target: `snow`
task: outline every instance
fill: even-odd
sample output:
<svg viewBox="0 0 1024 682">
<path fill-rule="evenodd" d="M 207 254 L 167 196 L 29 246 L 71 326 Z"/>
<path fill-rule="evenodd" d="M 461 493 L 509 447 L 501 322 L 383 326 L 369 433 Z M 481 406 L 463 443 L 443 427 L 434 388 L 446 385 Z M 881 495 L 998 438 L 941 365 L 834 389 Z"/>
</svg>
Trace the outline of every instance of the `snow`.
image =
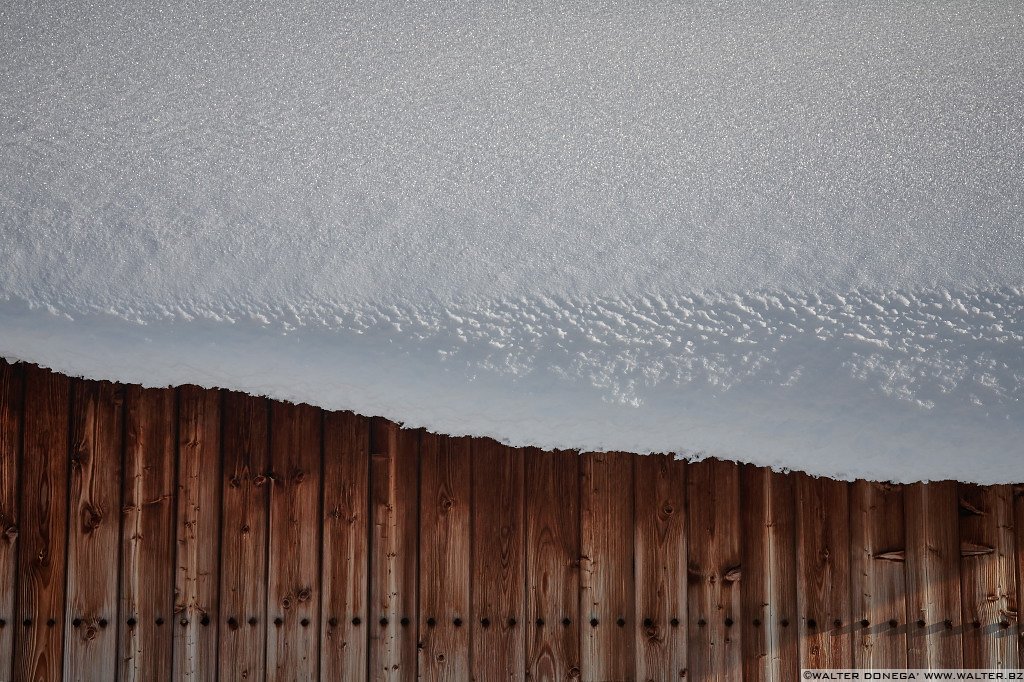
<svg viewBox="0 0 1024 682">
<path fill-rule="evenodd" d="M 591 3 L 375 3 L 261 2 L 73 4 L 44 0 L 0 6 L 0 354 L 77 375 L 158 385 L 198 383 L 388 417 L 441 432 L 492 436 L 515 445 L 709 455 L 845 478 L 1024 482 L 1024 10 L 1018 2 L 799 2 Z"/>
</svg>

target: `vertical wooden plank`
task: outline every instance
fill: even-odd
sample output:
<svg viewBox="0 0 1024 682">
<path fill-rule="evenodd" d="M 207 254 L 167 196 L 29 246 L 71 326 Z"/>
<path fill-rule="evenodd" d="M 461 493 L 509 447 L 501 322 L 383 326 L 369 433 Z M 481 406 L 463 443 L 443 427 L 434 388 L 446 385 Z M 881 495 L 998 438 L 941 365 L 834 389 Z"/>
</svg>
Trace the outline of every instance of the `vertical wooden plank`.
<svg viewBox="0 0 1024 682">
<path fill-rule="evenodd" d="M 952 482 L 907 485 L 905 492 L 905 509 L 907 545 L 906 566 L 908 619 L 911 623 L 908 635 L 908 667 L 917 669 L 938 668 L 959 668 L 963 666 L 960 585 L 960 560 L 958 502 L 957 485 Z"/>
<path fill-rule="evenodd" d="M 369 678 L 373 680 L 413 679 L 416 675 L 417 655 L 417 627 L 413 619 L 417 617 L 418 495 L 419 444 L 420 432 L 399 429 L 394 423 L 374 418 L 371 424 L 370 489 L 371 534 L 370 610 L 371 614 L 370 634 Z"/>
<path fill-rule="evenodd" d="M 686 516 L 685 463 L 664 455 L 635 457 L 634 466 L 635 484 L 634 489 L 635 517 L 634 538 L 636 601 L 636 679 L 641 680 L 663 680 L 679 678 L 687 671 L 685 622 L 686 618 Z"/>
<path fill-rule="evenodd" d="M 741 467 L 742 576 L 740 581 L 743 613 L 742 623 L 743 679 L 778 682 L 799 679 L 799 660 L 797 636 L 795 503 L 793 477 L 746 464 Z"/>
<path fill-rule="evenodd" d="M 563 628 L 553 618 L 549 624 L 547 616 L 537 615 L 533 624 L 521 622 L 525 619 L 524 492 L 524 453 L 485 439 L 474 439 L 472 443 L 472 485 L 473 551 L 472 558 L 473 640 L 472 675 L 475 680 L 525 680 L 525 640 L 527 628 Z M 542 625 L 536 618 L 545 618 Z M 491 622 L 485 627 L 484 618 Z"/>
<path fill-rule="evenodd" d="M 963 622 L 963 646 L 964 666 L 970 668 L 1012 668 L 1018 664 L 1018 643 L 1014 625 L 1017 619 L 1017 606 L 1012 492 L 1009 485 L 983 486 L 961 484 L 959 488 L 961 559 L 961 587 Z"/>
<path fill-rule="evenodd" d="M 67 507 L 69 448 L 69 398 L 70 382 L 67 377 L 27 364 L 25 371 L 23 432 L 23 455 L 21 465 L 21 493 L 17 593 L 21 630 L 16 637 L 14 678 L 21 680 L 57 680 L 62 674 L 66 577 Z"/>
<path fill-rule="evenodd" d="M 321 462 L 322 412 L 308 405 L 294 405 L 274 400 L 271 412 L 271 472 L 267 613 L 272 622 L 268 630 L 267 653 L 267 680 L 315 679 L 319 676 L 320 574 Z"/>
<path fill-rule="evenodd" d="M 741 591 L 739 581 L 742 573 L 740 541 L 739 500 L 739 470 L 737 465 L 716 460 L 708 460 L 691 464 L 687 473 L 688 494 L 688 647 L 689 677 L 698 680 L 739 680 L 742 674 L 741 645 Z"/>
<path fill-rule="evenodd" d="M 12 365 L 0 358 L 0 680 L 11 679 L 14 654 L 14 635 L 16 627 L 15 608 L 16 580 L 18 571 L 17 542 L 19 531 L 18 491 L 20 486 L 19 471 L 22 432 L 23 364 Z"/>
<path fill-rule="evenodd" d="M 321 627 L 324 634 L 321 643 L 321 678 L 327 680 L 361 680 L 367 673 L 368 518 L 369 420 L 348 412 L 331 412 L 324 415 L 324 506 L 322 590 L 323 597 Z"/>
<path fill-rule="evenodd" d="M 580 562 L 579 493 L 580 457 L 575 452 L 546 452 L 531 448 L 525 450 L 526 543 L 527 627 L 541 617 L 547 626 L 530 628 L 526 643 L 527 675 L 534 680 L 568 680 L 580 677 L 580 655 L 579 566 Z M 474 657 L 484 654 L 478 645 L 474 650 Z"/>
<path fill-rule="evenodd" d="M 907 629 L 906 606 L 904 504 L 902 486 L 858 480 L 851 487 L 851 585 L 853 634 L 853 661 L 856 668 L 907 668 Z"/>
<path fill-rule="evenodd" d="M 117 670 L 119 553 L 121 534 L 121 475 L 123 428 L 123 389 L 109 382 L 75 382 L 72 421 L 72 454 L 67 586 L 68 591 L 64 675 L 69 680 L 115 679 Z"/>
<path fill-rule="evenodd" d="M 1024 485 L 1017 485 L 1012 488 L 1013 499 L 1015 554 L 1016 552 L 1017 584 L 1017 600 L 1018 609 L 1016 629 L 1018 638 L 1018 668 L 1024 669 L 1024 628 L 1019 611 L 1024 600 Z"/>
<path fill-rule="evenodd" d="M 266 474 L 269 470 L 269 408 L 267 400 L 233 392 L 224 392 L 222 398 L 222 515 L 221 542 L 219 643 L 218 664 L 220 680 L 263 680 L 265 676 L 267 554 L 269 483 Z"/>
<path fill-rule="evenodd" d="M 176 435 L 175 392 L 169 389 L 143 389 L 137 386 L 127 386 L 125 394 L 125 418 L 126 422 L 123 491 L 122 557 L 119 638 L 120 679 L 145 681 L 170 679 L 172 669 L 174 564 L 175 550 L 175 453 Z"/>
<path fill-rule="evenodd" d="M 193 386 L 185 386 L 179 389 L 177 552 L 175 568 L 174 678 L 181 680 L 215 680 L 217 672 L 217 647 L 220 535 L 221 448 L 220 439 L 220 392 Z"/>
<path fill-rule="evenodd" d="M 802 668 L 852 668 L 849 532 L 849 484 L 799 473 L 795 475 L 797 514 L 797 557 L 798 565 L 797 588 L 799 620 L 800 662 Z"/>
<path fill-rule="evenodd" d="M 580 613 L 585 622 L 581 633 L 582 677 L 588 680 L 627 680 L 635 677 L 635 631 L 633 517 L 633 471 L 631 455 L 623 453 L 587 453 L 582 456 L 581 501 L 581 532 Z"/>
<path fill-rule="evenodd" d="M 419 659 L 419 678 L 427 680 L 464 680 L 469 678 L 470 596 L 470 501 L 471 495 L 470 443 L 468 438 L 451 438 L 427 433 L 422 436 L 420 452 Z"/>
</svg>

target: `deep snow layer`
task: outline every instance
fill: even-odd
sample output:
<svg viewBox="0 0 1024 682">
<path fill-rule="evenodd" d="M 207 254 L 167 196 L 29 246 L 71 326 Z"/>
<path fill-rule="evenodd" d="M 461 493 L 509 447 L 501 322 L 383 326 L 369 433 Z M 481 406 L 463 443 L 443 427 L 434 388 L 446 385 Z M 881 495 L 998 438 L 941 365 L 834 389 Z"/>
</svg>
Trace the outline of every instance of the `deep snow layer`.
<svg viewBox="0 0 1024 682">
<path fill-rule="evenodd" d="M 709 454 L 845 478 L 860 477 L 906 481 L 951 478 L 983 482 L 1024 480 L 1024 291 L 1005 289 L 965 293 L 860 292 L 844 295 L 760 294 L 572 301 L 535 297 L 480 304 L 355 306 L 325 304 L 271 307 L 225 306 L 184 310 L 81 311 L 72 315 L 0 303 L 0 354 L 39 361 L 66 372 L 159 385 L 192 382 L 393 417 L 449 434 L 486 434 L 517 445 Z"/>
<path fill-rule="evenodd" d="M 0 353 L 75 373 L 153 384 L 190 382 L 231 387 L 393 418 L 440 431 L 492 435 L 521 445 L 699 452 L 834 475 L 901 479 L 1024 480 L 1021 325 L 1024 282 L 1024 7 L 1017 1 L 935 2 L 476 2 L 148 2 L 71 3 L 45 1 L 0 3 Z"/>
</svg>

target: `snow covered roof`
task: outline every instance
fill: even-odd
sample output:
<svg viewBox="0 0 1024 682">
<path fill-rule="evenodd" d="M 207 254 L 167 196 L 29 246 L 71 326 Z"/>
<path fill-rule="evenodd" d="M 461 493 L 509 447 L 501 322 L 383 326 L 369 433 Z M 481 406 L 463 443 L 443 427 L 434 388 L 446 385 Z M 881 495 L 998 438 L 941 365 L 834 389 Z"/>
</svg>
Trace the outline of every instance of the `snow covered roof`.
<svg viewBox="0 0 1024 682">
<path fill-rule="evenodd" d="M 445 433 L 489 435 L 516 445 L 705 454 L 841 477 L 1024 481 L 1024 18 L 1019 2 L 837 3 L 829 2 L 561 3 L 411 2 L 392 7 L 366 2 L 63 3 L 45 0 L 0 9 L 0 354 L 87 376 L 158 385 L 196 382 L 384 416 Z"/>
</svg>

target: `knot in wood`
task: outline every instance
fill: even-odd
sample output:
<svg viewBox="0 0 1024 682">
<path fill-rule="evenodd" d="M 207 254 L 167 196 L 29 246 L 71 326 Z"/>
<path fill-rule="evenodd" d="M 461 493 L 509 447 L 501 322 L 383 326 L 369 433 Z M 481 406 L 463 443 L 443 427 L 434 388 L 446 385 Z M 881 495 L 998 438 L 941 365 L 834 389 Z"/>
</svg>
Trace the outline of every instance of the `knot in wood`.
<svg viewBox="0 0 1024 682">
<path fill-rule="evenodd" d="M 306 602 L 310 600 L 312 596 L 312 591 L 310 587 L 303 587 L 298 591 L 297 596 L 299 602 L 301 603 Z"/>
<path fill-rule="evenodd" d="M 15 541 L 18 535 L 18 530 L 17 526 L 12 524 L 5 527 L 4 531 L 4 535 L 5 539 L 9 542 Z"/>
<path fill-rule="evenodd" d="M 101 524 L 102 520 L 102 511 L 90 503 L 82 507 L 82 514 L 81 519 L 83 532 L 87 534 L 94 532 Z"/>
</svg>

